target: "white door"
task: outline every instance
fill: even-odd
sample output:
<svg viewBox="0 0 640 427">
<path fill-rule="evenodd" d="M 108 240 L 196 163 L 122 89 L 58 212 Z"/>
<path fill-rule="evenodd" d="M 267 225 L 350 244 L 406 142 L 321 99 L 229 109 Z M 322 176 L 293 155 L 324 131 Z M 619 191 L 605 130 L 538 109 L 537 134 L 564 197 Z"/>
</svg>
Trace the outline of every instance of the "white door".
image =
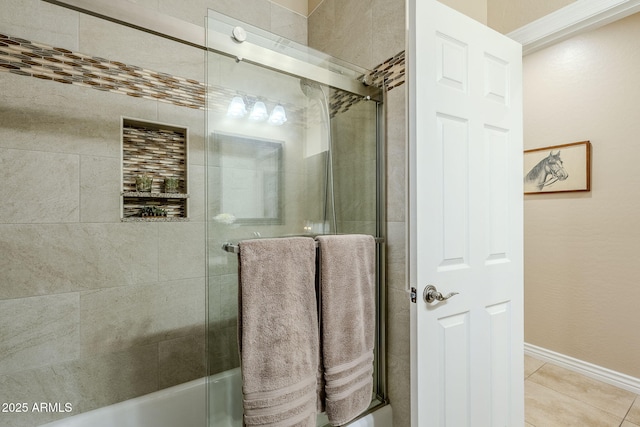
<svg viewBox="0 0 640 427">
<path fill-rule="evenodd" d="M 522 87 L 521 45 L 434 0 L 409 0 L 409 11 L 410 185 L 410 286 L 417 288 L 416 304 L 412 304 L 412 427 L 524 426 L 523 365 L 523 288 Z M 445 296 L 452 292 L 460 293 L 446 300 L 425 303 L 422 292 L 429 283 Z"/>
</svg>

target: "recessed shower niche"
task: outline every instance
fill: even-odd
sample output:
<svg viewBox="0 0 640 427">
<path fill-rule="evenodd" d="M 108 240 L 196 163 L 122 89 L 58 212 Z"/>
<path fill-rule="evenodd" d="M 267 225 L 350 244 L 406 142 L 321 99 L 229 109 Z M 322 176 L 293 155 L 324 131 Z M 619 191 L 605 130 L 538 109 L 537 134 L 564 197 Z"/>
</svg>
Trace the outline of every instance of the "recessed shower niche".
<svg viewBox="0 0 640 427">
<path fill-rule="evenodd" d="M 186 221 L 188 205 L 187 176 L 187 160 L 188 128 L 156 122 L 151 122 L 128 118 L 122 118 L 122 172 L 121 215 L 122 221 Z"/>
</svg>

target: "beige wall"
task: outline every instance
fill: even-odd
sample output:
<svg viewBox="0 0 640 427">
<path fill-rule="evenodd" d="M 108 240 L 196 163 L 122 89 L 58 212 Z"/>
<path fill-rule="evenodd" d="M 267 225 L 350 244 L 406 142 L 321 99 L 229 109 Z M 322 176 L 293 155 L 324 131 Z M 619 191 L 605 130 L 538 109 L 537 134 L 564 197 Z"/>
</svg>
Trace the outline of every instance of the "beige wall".
<svg viewBox="0 0 640 427">
<path fill-rule="evenodd" d="M 510 32 L 536 20 L 554 11 L 574 2 L 576 0 L 538 0 L 534 1 L 526 0 L 488 0 L 487 25 L 501 33 L 505 34 Z"/>
<path fill-rule="evenodd" d="M 486 25 L 487 23 L 487 0 L 438 0 L 442 3 Z"/>
<path fill-rule="evenodd" d="M 504 34 L 508 33 L 567 5 L 576 0 L 544 0 L 540 1 L 512 0 L 439 0 L 444 4 L 463 13 L 472 18 Z"/>
<path fill-rule="evenodd" d="M 524 140 L 526 149 L 587 140 L 593 145 L 592 192 L 525 197 L 525 338 L 529 343 L 636 377 L 640 377 L 640 342 L 635 338 L 640 317 L 637 304 L 640 299 L 638 251 L 640 230 L 638 192 L 640 177 L 637 161 L 640 156 L 640 145 L 636 143 L 640 128 L 640 88 L 637 71 L 640 67 L 640 57 L 634 44 L 628 41 L 640 39 L 640 14 L 625 19 L 527 56 L 524 60 Z"/>
</svg>

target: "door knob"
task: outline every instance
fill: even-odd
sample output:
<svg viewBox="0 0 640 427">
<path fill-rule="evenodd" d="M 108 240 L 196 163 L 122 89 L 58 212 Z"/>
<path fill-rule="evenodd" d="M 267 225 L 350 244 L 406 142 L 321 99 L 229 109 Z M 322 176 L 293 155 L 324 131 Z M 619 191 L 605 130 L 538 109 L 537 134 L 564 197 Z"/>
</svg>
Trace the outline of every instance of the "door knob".
<svg viewBox="0 0 640 427">
<path fill-rule="evenodd" d="M 426 303 L 431 303 L 435 301 L 443 301 L 448 299 L 453 296 L 458 294 L 458 292 L 452 292 L 444 296 L 439 292 L 435 286 L 431 285 L 427 285 L 423 292 L 423 298 Z"/>
</svg>

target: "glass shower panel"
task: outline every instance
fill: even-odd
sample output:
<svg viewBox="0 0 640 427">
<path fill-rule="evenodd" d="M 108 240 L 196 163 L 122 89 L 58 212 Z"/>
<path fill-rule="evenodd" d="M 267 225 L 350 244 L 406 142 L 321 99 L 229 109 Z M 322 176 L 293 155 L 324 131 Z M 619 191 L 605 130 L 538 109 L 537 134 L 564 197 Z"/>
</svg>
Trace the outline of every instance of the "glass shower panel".
<svg viewBox="0 0 640 427">
<path fill-rule="evenodd" d="M 221 246 L 226 242 L 236 242 L 251 238 L 306 234 L 322 231 L 324 207 L 325 170 L 327 151 L 319 148 L 320 143 L 307 138 L 306 120 L 320 112 L 307 111 L 308 100 L 300 88 L 300 79 L 220 55 L 209 55 L 209 74 L 207 175 L 209 300 L 209 355 L 210 375 L 239 366 L 236 340 L 237 314 L 237 256 L 223 251 Z M 257 102 L 263 102 L 270 116 L 278 105 L 284 109 L 287 121 L 280 125 L 270 124 L 268 118 L 260 121 L 251 119 L 251 112 Z M 228 114 L 231 102 L 236 97 L 242 99 L 247 113 L 241 117 L 232 117 Z"/>
<path fill-rule="evenodd" d="M 323 68 L 331 69 L 335 72 L 350 77 L 355 81 L 362 75 L 365 70 L 304 45 L 292 41 L 256 27 L 252 26 L 250 31 L 245 33 L 246 41 L 255 45 L 266 48 L 270 51 L 284 53 L 287 57 L 298 59 L 312 65 Z M 231 35 L 234 29 L 239 23 L 237 20 L 215 11 L 209 10 L 209 14 L 208 27 L 210 31 L 220 34 Z M 219 40 L 214 40 L 210 39 L 209 47 L 214 47 Z M 245 24 L 241 25 L 246 28 Z"/>
<path fill-rule="evenodd" d="M 207 56 L 207 252 L 208 274 L 208 358 L 209 374 L 214 375 L 233 370 L 240 365 L 237 342 L 238 255 L 222 250 L 223 244 L 256 238 L 302 235 L 361 233 L 380 236 L 379 205 L 381 201 L 378 177 L 379 165 L 377 123 L 379 104 L 361 95 L 259 64 L 210 50 Z M 242 425 L 241 411 L 226 409 L 228 415 L 212 414 L 212 409 L 220 411 L 220 396 L 210 387 L 210 420 L 229 419 L 229 426 Z M 226 18 L 224 22 L 210 19 L 208 38 L 217 31 L 226 31 L 215 36 L 229 39 L 234 22 Z M 250 36 L 260 33 L 261 44 L 270 34 L 251 27 Z M 339 62 L 316 60 L 337 71 Z M 241 391 L 236 387 L 233 398 L 241 408 Z M 279 38 L 275 48 L 296 44 Z M 354 68 L 349 71 L 353 80 L 362 75 L 360 70 Z M 295 51 L 311 54 L 297 45 Z M 319 418 L 318 424 L 324 426 L 326 419 Z"/>
<path fill-rule="evenodd" d="M 212 241 L 219 248 L 224 242 L 256 237 L 279 236 L 304 233 L 308 221 L 322 222 L 323 202 L 320 191 L 324 191 L 326 149 L 317 148 L 318 142 L 307 138 L 306 120 L 313 112 L 306 109 L 308 101 L 300 88 L 299 79 L 220 55 L 209 61 L 210 90 L 208 116 L 208 170 L 210 226 Z M 285 114 L 287 121 L 280 125 L 270 124 L 269 119 L 253 120 L 250 115 L 258 101 L 265 106 L 270 117 L 276 108 Z M 247 112 L 241 117 L 231 117 L 228 113 L 233 98 L 241 99 Z"/>
<path fill-rule="evenodd" d="M 377 103 L 361 101 L 350 106 L 348 110 L 334 113 L 331 123 L 333 146 L 333 159 L 335 198 L 337 217 L 337 231 L 341 234 L 359 233 L 377 236 L 380 232 L 377 228 L 379 222 L 377 204 L 379 199 L 378 182 L 378 155 L 376 142 L 376 127 Z"/>
</svg>

